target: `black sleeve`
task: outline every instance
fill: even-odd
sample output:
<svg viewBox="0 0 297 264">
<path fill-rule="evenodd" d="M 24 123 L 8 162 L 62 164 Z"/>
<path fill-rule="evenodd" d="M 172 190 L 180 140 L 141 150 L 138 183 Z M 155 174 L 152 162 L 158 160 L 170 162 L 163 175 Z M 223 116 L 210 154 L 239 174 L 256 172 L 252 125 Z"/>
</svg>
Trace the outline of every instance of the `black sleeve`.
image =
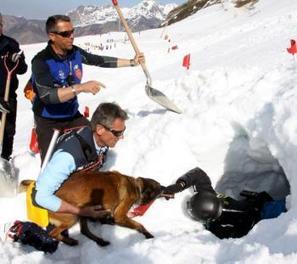
<svg viewBox="0 0 297 264">
<path fill-rule="evenodd" d="M 89 65 L 97 66 L 107 68 L 117 68 L 117 62 L 118 58 L 114 57 L 105 56 L 101 56 L 89 53 L 82 49 L 78 47 L 76 47 L 79 51 L 82 57 L 82 63 Z"/>
<path fill-rule="evenodd" d="M 188 188 L 192 186 L 193 186 L 196 192 L 203 191 L 208 191 L 214 193 L 216 193 L 213 188 L 209 177 L 203 170 L 197 167 L 189 171 L 179 178 L 178 177 L 177 183 L 182 181 L 183 182 L 185 183 L 184 189 Z"/>
<path fill-rule="evenodd" d="M 16 70 L 16 74 L 22 74 L 26 73 L 28 67 L 25 61 L 25 58 L 24 54 L 22 54 L 19 59 L 19 64 Z"/>
<path fill-rule="evenodd" d="M 28 67 L 25 61 L 25 57 L 23 53 L 22 54 L 19 59 L 19 63 L 16 69 L 16 74 L 22 74 L 26 73 Z M 13 49 L 15 50 L 12 53 L 20 52 L 19 44 L 15 41 Z"/>
<path fill-rule="evenodd" d="M 11 57 L 14 53 L 18 53 L 20 52 L 20 48 L 18 42 L 15 40 L 9 37 L 6 37 L 8 53 L 9 58 L 11 59 Z M 25 61 L 25 57 L 24 54 L 22 54 L 19 59 L 19 63 L 15 71 L 15 74 L 24 74 L 27 70 L 28 67 Z M 16 64 L 14 63 L 10 66 L 12 67 Z"/>
<path fill-rule="evenodd" d="M 56 104 L 60 103 L 60 101 L 58 97 L 58 91 L 57 93 L 58 88 L 55 88 L 54 85 L 53 79 L 50 73 L 49 67 L 48 66 L 43 60 L 38 58 L 34 58 L 32 61 L 32 75 L 34 76 L 35 80 L 35 86 L 37 95 L 42 102 L 46 104 Z"/>
</svg>

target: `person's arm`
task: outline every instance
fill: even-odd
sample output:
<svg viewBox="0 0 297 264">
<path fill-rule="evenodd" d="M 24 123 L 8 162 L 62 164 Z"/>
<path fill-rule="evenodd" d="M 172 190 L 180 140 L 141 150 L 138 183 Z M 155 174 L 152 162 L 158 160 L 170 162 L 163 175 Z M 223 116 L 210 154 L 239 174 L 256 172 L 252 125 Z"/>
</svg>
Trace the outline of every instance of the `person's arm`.
<svg viewBox="0 0 297 264">
<path fill-rule="evenodd" d="M 175 193 L 181 192 L 182 191 L 188 188 L 193 186 L 196 192 L 202 191 L 208 191 L 214 193 L 216 193 L 213 188 L 212 188 L 210 179 L 206 173 L 201 169 L 197 167 L 189 171 L 185 174 L 177 179 L 176 183 L 168 186 L 164 189 L 162 195 L 166 198 L 173 198 Z"/>
<path fill-rule="evenodd" d="M 9 38 L 8 39 L 10 52 L 9 57 L 14 65 L 18 59 L 18 65 L 15 71 L 15 74 L 22 74 L 26 73 L 28 67 L 25 61 L 25 57 L 23 51 L 22 54 L 18 43 L 18 42 L 13 39 Z"/>
<path fill-rule="evenodd" d="M 32 62 L 32 71 L 35 81 L 37 91 L 37 95 L 41 101 L 45 104 L 57 104 L 65 102 L 75 97 L 80 93 L 90 93 L 95 94 L 100 91 L 101 87 L 105 87 L 104 84 L 97 81 L 89 81 L 81 84 L 77 84 L 67 87 L 55 87 L 54 84 L 53 78 L 50 73 L 48 65 L 41 59 L 35 58 Z"/>
<path fill-rule="evenodd" d="M 73 157 L 69 153 L 58 150 L 53 155 L 51 159 L 46 166 L 43 172 L 39 176 L 36 182 L 36 192 L 35 199 L 36 203 L 42 207 L 51 211 L 56 212 L 61 208 L 62 200 L 54 194 L 58 190 L 61 185 L 69 176 L 76 168 L 75 162 Z"/>
<path fill-rule="evenodd" d="M 27 65 L 25 61 L 25 58 L 24 53 L 22 53 L 19 58 L 18 61 L 19 59 L 19 63 L 17 68 L 16 69 L 16 74 L 21 74 L 19 75 L 26 73 L 27 71 L 28 66 Z"/>
<path fill-rule="evenodd" d="M 60 151 L 56 151 L 49 162 L 45 168 L 43 173 L 39 176 L 36 183 L 36 187 L 35 202 L 42 207 L 53 212 L 66 213 L 83 216 L 95 218 L 101 217 L 110 213 L 108 210 L 103 210 L 102 206 L 98 205 L 83 207 L 77 207 L 67 202 L 62 200 L 54 194 L 62 184 L 76 168 L 75 162 L 73 157 L 68 153 Z"/>
<path fill-rule="evenodd" d="M 193 186 L 195 191 L 197 192 L 202 191 L 208 191 L 214 193 L 216 193 L 212 186 L 211 181 L 209 177 L 203 170 L 198 167 L 195 168 L 189 171 L 178 179 L 177 182 L 181 183 L 181 185 L 184 184 L 184 189 L 188 188 L 192 186 Z"/>
<path fill-rule="evenodd" d="M 107 68 L 129 67 L 131 67 L 139 65 L 142 61 L 143 63 L 145 62 L 145 58 L 143 53 L 138 54 L 137 53 L 133 59 L 125 59 L 107 56 L 102 56 L 89 53 L 82 49 L 78 47 L 77 47 L 82 57 L 82 61 L 84 64 L 102 67 Z"/>
</svg>

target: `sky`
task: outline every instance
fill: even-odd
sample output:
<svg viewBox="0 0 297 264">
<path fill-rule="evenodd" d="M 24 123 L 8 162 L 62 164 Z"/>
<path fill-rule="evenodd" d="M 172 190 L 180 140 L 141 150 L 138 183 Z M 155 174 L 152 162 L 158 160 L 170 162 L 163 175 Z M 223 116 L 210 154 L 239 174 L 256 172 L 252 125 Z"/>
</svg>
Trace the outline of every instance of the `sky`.
<svg viewBox="0 0 297 264">
<path fill-rule="evenodd" d="M 128 111 L 129 116 L 124 137 L 108 155 L 104 170 L 116 170 L 131 176 L 152 178 L 168 186 L 184 173 L 198 165 L 209 175 L 215 189 L 238 199 L 238 192 L 244 189 L 255 191 L 267 191 L 276 199 L 286 193 L 286 178 L 292 190 L 286 201 L 287 212 L 274 219 L 262 220 L 244 238 L 219 240 L 199 223 L 189 218 L 184 212 L 185 201 L 194 193 L 191 189 L 178 194 L 173 200 L 160 199 L 154 202 L 145 215 L 134 219 L 144 225 L 155 237 L 147 241 L 141 234 L 127 228 L 90 223 L 91 230 L 112 243 L 109 247 L 101 248 L 79 233 L 78 224 L 70 230 L 70 235 L 79 241 L 77 248 L 60 244 L 55 254 L 44 254 L 10 239 L 0 241 L 0 264 L 22 263 L 41 264 L 191 264 L 203 263 L 234 264 L 288 264 L 297 263 L 297 121 L 297 59 L 287 52 L 291 38 L 297 40 L 297 1 L 287 0 L 261 0 L 251 9 L 235 9 L 231 6 L 212 6 L 168 27 L 144 31 L 134 35 L 137 44 L 146 57 L 146 66 L 152 78 L 152 87 L 162 92 L 182 110 L 182 115 L 166 111 L 147 96 L 145 92 L 146 77 L 140 67 L 112 69 L 84 66 L 83 81 L 98 80 L 107 86 L 97 94 L 78 94 L 81 112 L 89 105 L 91 115 L 100 102 L 116 102 Z M 29 66 L 29 70 L 25 75 L 19 76 L 17 128 L 12 163 L 19 172 L 18 182 L 24 179 L 37 179 L 40 163 L 39 156 L 29 152 L 28 148 L 33 119 L 31 104 L 23 95 L 23 88 L 30 77 L 30 62 L 33 56 L 46 46 L 46 42 L 22 46 Z M 92 53 L 131 59 L 135 54 L 127 41 L 123 32 L 76 38 L 75 43 L 83 48 L 89 48 Z M 26 220 L 25 193 L 0 198 L 0 233 L 15 220 Z M 4 178 L 0 167 L 0 195 L 14 186 Z M 183 56 L 190 53 L 191 61 L 189 70 L 182 67 Z M 102 43 L 110 46 L 110 39 L 114 39 L 112 48 L 100 52 L 97 47 Z"/>
<path fill-rule="evenodd" d="M 98 6 L 111 4 L 111 0 L 67 0 L 63 1 L 57 0 L 48 0 L 46 5 L 44 1 L 36 0 L 21 1 L 19 0 L 1 0 L 0 8 L 0 12 L 4 14 L 19 16 L 22 16 L 29 19 L 46 19 L 48 16 L 59 13 L 65 13 L 70 10 L 74 9 L 81 5 L 98 5 Z M 135 5 L 141 2 L 140 0 L 130 0 L 128 1 L 119 1 L 119 4 L 124 7 L 125 6 L 130 7 Z M 175 3 L 180 4 L 186 2 L 186 0 L 160 0 L 156 2 L 159 2 L 160 4 Z"/>
</svg>

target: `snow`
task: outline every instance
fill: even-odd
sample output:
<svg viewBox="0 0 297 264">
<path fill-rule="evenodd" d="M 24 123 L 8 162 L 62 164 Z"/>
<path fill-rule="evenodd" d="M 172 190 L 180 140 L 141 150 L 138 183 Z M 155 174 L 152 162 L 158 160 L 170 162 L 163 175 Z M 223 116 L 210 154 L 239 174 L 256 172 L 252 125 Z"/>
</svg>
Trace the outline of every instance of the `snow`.
<svg viewBox="0 0 297 264">
<path fill-rule="evenodd" d="M 81 6 L 74 10 L 69 11 L 68 14 L 71 15 L 78 16 L 75 26 L 83 26 L 97 24 L 103 24 L 107 22 L 113 21 L 117 21 L 118 17 L 117 13 L 115 9 L 112 5 L 98 6 L 89 5 L 87 6 Z M 162 5 L 154 0 L 143 0 L 138 4 L 130 8 L 126 7 L 121 7 L 123 14 L 127 20 L 134 20 L 140 17 L 144 17 L 148 19 L 155 18 L 160 20 L 164 20 L 169 12 L 177 6 L 177 4 L 168 4 Z"/>
<path fill-rule="evenodd" d="M 80 234 L 77 225 L 70 230 L 71 235 L 80 241 L 79 246 L 72 248 L 62 244 L 54 254 L 46 255 L 31 248 L 8 240 L 0 242 L 0 263 L 141 263 L 145 264 L 216 263 L 297 263 L 297 181 L 295 175 L 297 168 L 297 127 L 295 117 L 297 113 L 297 63 L 295 58 L 286 52 L 290 39 L 296 39 L 297 1 L 260 0 L 253 9 L 235 9 L 230 6 L 226 10 L 220 5 L 210 7 L 176 24 L 163 28 L 145 31 L 135 35 L 137 43 L 146 56 L 147 66 L 152 76 L 154 88 L 163 92 L 184 111 L 180 115 L 166 111 L 147 97 L 144 90 L 145 78 L 140 68 L 107 69 L 85 66 L 84 71 L 84 81 L 95 79 L 105 83 L 107 87 L 97 95 L 79 95 L 81 111 L 87 104 L 92 112 L 101 101 L 115 101 L 128 111 L 130 118 L 128 122 L 124 140 L 120 141 L 111 154 L 105 169 L 114 169 L 128 175 L 154 178 L 164 185 L 170 184 L 189 169 L 198 166 L 205 170 L 219 190 L 235 196 L 244 188 L 252 190 L 269 190 L 275 198 L 287 194 L 288 212 L 274 219 L 260 221 L 248 235 L 240 239 L 230 239 L 220 240 L 203 228 L 201 224 L 190 219 L 184 213 L 184 205 L 192 190 L 177 194 L 174 200 L 157 200 L 143 217 L 136 217 L 156 238 L 147 240 L 135 231 L 115 226 L 101 226 L 90 222 L 91 230 L 111 242 L 110 246 L 102 248 Z M 22 89 L 29 77 L 30 72 L 20 77 L 19 104 L 13 163 L 19 171 L 19 180 L 36 178 L 39 170 L 40 158 L 29 153 L 28 146 L 33 120 L 30 103 L 22 96 Z M 100 53 L 127 58 L 133 57 L 133 51 L 128 42 L 124 42 L 124 33 L 111 33 L 106 35 L 77 38 L 75 43 L 83 47 L 86 42 L 98 44 L 112 38 L 117 42 L 117 47 Z M 12 197 L 0 198 L 1 215 L 0 220 L 1 226 L 17 219 L 26 220 L 25 203 L 25 193 Z M 23 46 L 28 63 L 46 43 Z M 182 57 L 191 53 L 191 65 L 189 71 L 181 67 Z M 168 52 L 168 48 L 175 44 L 179 49 Z M 163 40 L 166 33 L 172 42 Z"/>
</svg>

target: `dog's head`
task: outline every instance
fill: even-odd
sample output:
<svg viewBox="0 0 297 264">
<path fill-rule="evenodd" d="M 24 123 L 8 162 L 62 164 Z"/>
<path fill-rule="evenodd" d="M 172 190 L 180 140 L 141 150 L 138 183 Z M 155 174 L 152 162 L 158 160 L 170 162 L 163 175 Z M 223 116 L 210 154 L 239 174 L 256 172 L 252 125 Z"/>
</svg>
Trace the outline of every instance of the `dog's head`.
<svg viewBox="0 0 297 264">
<path fill-rule="evenodd" d="M 138 179 L 137 177 L 137 184 L 140 191 L 140 197 L 139 202 L 141 205 L 150 203 L 152 201 L 158 197 L 161 193 L 162 189 L 162 186 L 156 181 L 152 179 L 139 177 Z"/>
</svg>

